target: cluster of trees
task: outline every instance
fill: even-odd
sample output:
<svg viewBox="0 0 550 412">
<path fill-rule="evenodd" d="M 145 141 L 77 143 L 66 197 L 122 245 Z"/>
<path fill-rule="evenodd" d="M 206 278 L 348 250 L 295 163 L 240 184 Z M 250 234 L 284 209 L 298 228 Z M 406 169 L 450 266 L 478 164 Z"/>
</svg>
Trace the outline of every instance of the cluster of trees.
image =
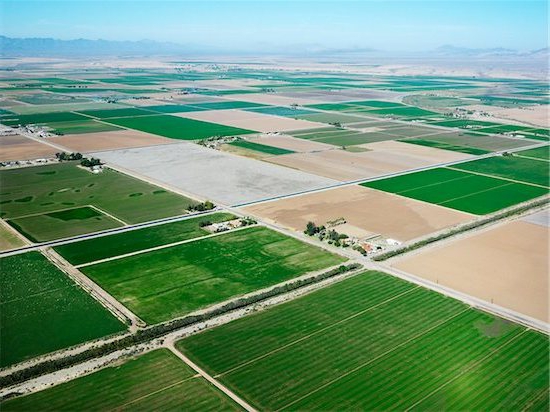
<svg viewBox="0 0 550 412">
<path fill-rule="evenodd" d="M 208 200 L 207 201 L 193 205 L 189 206 L 188 210 L 193 211 L 204 211 L 211 210 L 215 208 L 215 204 Z"/>
<path fill-rule="evenodd" d="M 137 331 L 132 334 L 124 336 L 114 341 L 97 346 L 76 354 L 53 360 L 48 360 L 34 365 L 28 368 L 16 371 L 11 374 L 0 377 L 0 387 L 6 387 L 49 373 L 65 368 L 133 346 L 150 341 L 187 326 L 208 320 L 225 313 L 245 307 L 311 284 L 317 283 L 325 279 L 345 273 L 363 267 L 357 263 L 342 265 L 336 268 L 308 278 L 296 280 L 254 295 L 238 299 L 221 306 L 197 315 L 186 316 L 169 322 L 151 326 Z"/>
<path fill-rule="evenodd" d="M 339 122 L 331 122 L 333 123 L 329 123 L 329 124 L 338 128 L 342 128 L 342 124 Z"/>
<path fill-rule="evenodd" d="M 83 155 L 81 153 L 75 152 L 77 153 L 71 153 L 61 152 L 55 154 L 56 158 L 61 161 L 70 161 L 79 160 L 83 159 Z"/>
<path fill-rule="evenodd" d="M 318 235 L 319 239 L 322 241 L 327 239 L 329 244 L 333 244 L 336 246 L 342 246 L 342 240 L 348 238 L 349 236 L 345 234 L 339 233 L 333 229 L 327 230 L 325 226 L 317 226 L 313 221 L 309 221 L 306 226 L 304 233 L 310 236 Z M 348 246 L 345 243 L 344 246 Z"/>
<path fill-rule="evenodd" d="M 98 166 L 102 164 L 100 160 L 92 157 L 93 158 L 87 159 L 89 158 L 83 158 L 80 163 L 81 165 L 81 166 L 90 168 L 96 166 Z"/>
<path fill-rule="evenodd" d="M 240 219 L 241 226 L 247 226 L 257 224 L 257 222 L 256 220 L 252 218 L 247 216 Z"/>
</svg>

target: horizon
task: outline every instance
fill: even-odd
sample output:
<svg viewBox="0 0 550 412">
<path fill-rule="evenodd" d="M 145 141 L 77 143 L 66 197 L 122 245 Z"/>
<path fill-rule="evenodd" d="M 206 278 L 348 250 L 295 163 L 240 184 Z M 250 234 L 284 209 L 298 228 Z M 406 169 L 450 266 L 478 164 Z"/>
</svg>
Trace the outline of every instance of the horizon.
<svg viewBox="0 0 550 412">
<path fill-rule="evenodd" d="M 527 51 L 548 48 L 548 6 L 546 1 L 499 1 L 495 0 L 475 1 L 368 1 L 322 2 L 277 0 L 256 2 L 246 1 L 164 1 L 160 2 L 119 0 L 113 1 L 81 1 L 74 3 L 66 1 L 20 1 L 2 0 L 3 36 L 15 38 L 50 38 L 62 40 L 83 39 L 117 41 L 136 41 L 147 40 L 231 51 L 278 51 L 293 47 L 354 50 L 359 49 L 371 49 L 396 53 L 430 51 L 449 44 L 457 48 L 480 49 L 500 48 Z"/>
</svg>

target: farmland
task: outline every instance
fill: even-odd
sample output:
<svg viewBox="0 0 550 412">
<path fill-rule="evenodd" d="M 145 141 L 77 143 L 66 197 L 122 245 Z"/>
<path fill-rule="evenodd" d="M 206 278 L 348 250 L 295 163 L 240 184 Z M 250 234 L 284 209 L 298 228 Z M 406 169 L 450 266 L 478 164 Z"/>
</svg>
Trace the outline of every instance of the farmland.
<svg viewBox="0 0 550 412">
<path fill-rule="evenodd" d="M 198 140 L 214 136 L 225 136 L 254 133 L 253 131 L 212 123 L 189 119 L 168 115 L 155 115 L 151 116 L 146 116 L 108 119 L 109 123 L 128 128 L 142 131 L 174 139 L 185 140 Z"/>
<path fill-rule="evenodd" d="M 0 171 L 0 177 L 4 183 L 0 197 L 2 204 L 2 217 L 11 222 L 33 238 L 53 239 L 69 234 L 78 234 L 121 225 L 120 220 L 129 223 L 136 223 L 158 218 L 182 214 L 193 201 L 112 170 L 108 169 L 97 175 L 78 167 L 71 162 L 53 165 Z M 56 213 L 65 210 L 84 210 L 80 207 L 91 205 L 97 214 L 93 217 L 89 212 L 87 217 Z"/>
<path fill-rule="evenodd" d="M 238 141 L 230 143 L 234 146 L 272 155 L 278 155 L 294 153 L 293 151 L 262 144 L 243 140 Z"/>
<path fill-rule="evenodd" d="M 156 323 L 168 320 L 227 299 L 291 279 L 309 272 L 319 270 L 343 262 L 345 259 L 265 228 L 253 227 L 163 249 L 83 267 L 79 269 L 148 323 Z"/>
<path fill-rule="evenodd" d="M 4 367 L 30 358 L 125 330 L 125 326 L 76 284 L 38 252 L 30 252 L 25 254 L 1 258 L 2 274 L 0 278 L 1 302 L 1 325 L 0 334 L 1 346 L 0 367 Z"/>
<path fill-rule="evenodd" d="M 191 239 L 211 233 L 200 227 L 201 222 L 217 223 L 235 218 L 230 213 L 214 213 L 206 216 L 186 219 L 176 222 L 149 227 L 98 238 L 85 240 L 56 247 L 55 250 L 72 264 L 78 265 L 159 246 Z"/>
<path fill-rule="evenodd" d="M 367 272 L 288 303 L 182 340 L 176 345 L 180 350 L 260 410 L 307 410 L 417 408 L 423 410 L 440 408 L 442 402 L 456 410 L 500 408 L 520 409 L 531 404 L 544 405 L 548 400 L 548 353 L 547 338 L 543 335 L 475 310 L 461 303 L 378 272 Z M 492 376 L 480 379 L 476 385 L 457 385 L 456 382 L 469 382 L 490 370 Z M 522 382 L 521 389 L 514 384 L 519 376 Z M 259 374 L 270 379 L 258 379 Z"/>
<path fill-rule="evenodd" d="M 544 188 L 466 172 L 459 170 L 460 165 L 454 165 L 453 169 L 445 168 L 438 168 L 425 171 L 412 173 L 396 177 L 369 182 L 361 184 L 364 186 L 439 205 L 475 214 L 486 214 L 547 194 L 548 190 Z"/>
<path fill-rule="evenodd" d="M 231 400 L 219 392 L 201 377 L 197 377 L 192 370 L 172 353 L 165 349 L 160 349 L 126 361 L 121 365 L 110 367 L 75 380 L 54 387 L 41 392 L 2 403 L 1 407 L 3 411 L 41 410 L 45 411 L 78 410 L 102 411 L 107 410 L 147 410 L 156 409 L 160 410 L 183 409 L 187 411 L 240 410 Z"/>
</svg>

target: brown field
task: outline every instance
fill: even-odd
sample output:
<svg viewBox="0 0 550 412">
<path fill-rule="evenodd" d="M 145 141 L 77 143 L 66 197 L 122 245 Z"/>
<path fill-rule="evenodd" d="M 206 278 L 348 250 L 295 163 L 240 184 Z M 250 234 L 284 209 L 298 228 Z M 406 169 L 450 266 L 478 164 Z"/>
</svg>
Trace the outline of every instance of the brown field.
<svg viewBox="0 0 550 412">
<path fill-rule="evenodd" d="M 0 136 L 0 161 L 31 160 L 41 158 L 53 157 L 58 150 L 50 146 L 20 135 L 15 135 L 13 136 Z"/>
<path fill-rule="evenodd" d="M 348 186 L 255 205 L 244 207 L 242 211 L 282 225 L 297 231 L 303 231 L 308 221 L 312 221 L 318 224 L 324 224 L 328 221 L 344 217 L 348 224 L 365 231 L 402 241 L 407 241 L 469 220 L 473 217 L 468 214 L 370 189 L 360 186 Z"/>
<path fill-rule="evenodd" d="M 343 181 L 355 180 L 364 178 L 368 178 L 451 161 L 465 159 L 471 156 L 462 153 L 448 151 L 393 141 L 383 141 L 359 146 L 369 150 L 364 152 L 355 153 L 343 150 L 333 150 L 310 153 L 281 155 L 269 159 L 270 162 L 315 174 Z"/>
<path fill-rule="evenodd" d="M 0 219 L 0 251 L 8 250 L 24 246 L 28 244 L 28 241 L 21 236 L 17 231 L 10 226 L 3 220 Z"/>
<path fill-rule="evenodd" d="M 165 138 L 151 134 L 132 130 L 121 130 L 119 131 L 114 131 L 80 134 L 68 135 L 50 138 L 48 140 L 54 143 L 65 147 L 72 151 L 85 152 L 109 150 L 137 147 L 141 147 L 154 145 L 175 143 L 172 139 Z"/>
<path fill-rule="evenodd" d="M 481 105 L 473 105 L 467 107 L 470 109 L 478 110 L 486 112 L 490 114 L 495 118 L 488 119 L 497 122 L 510 123 L 510 120 L 515 121 L 521 124 L 526 124 L 543 127 L 550 128 L 550 105 L 544 105 L 528 106 L 521 108 L 502 108 L 493 106 Z"/>
<path fill-rule="evenodd" d="M 514 221 L 495 228 L 430 249 L 430 250 L 397 260 L 391 265 L 401 270 L 468 294 L 546 322 L 550 321 L 548 301 L 549 286 L 548 275 L 548 229 L 542 226 L 520 221 Z"/>
<path fill-rule="evenodd" d="M 257 143 L 294 151 L 299 152 L 306 152 L 328 150 L 334 149 L 333 145 L 317 142 L 310 140 L 302 139 L 284 135 L 262 135 L 256 138 L 252 138 L 249 140 Z"/>
<path fill-rule="evenodd" d="M 216 123 L 224 125 L 262 132 L 268 132 L 309 129 L 323 126 L 318 123 L 302 120 L 297 120 L 290 118 L 262 114 L 235 109 L 230 109 L 226 110 L 214 110 L 180 113 L 175 116 Z"/>
</svg>

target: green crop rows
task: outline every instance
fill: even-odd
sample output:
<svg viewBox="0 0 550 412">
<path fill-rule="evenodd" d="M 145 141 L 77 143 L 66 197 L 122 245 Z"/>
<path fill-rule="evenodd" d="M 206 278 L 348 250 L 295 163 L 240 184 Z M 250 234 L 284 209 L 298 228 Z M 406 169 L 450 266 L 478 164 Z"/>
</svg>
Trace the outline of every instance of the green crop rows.
<svg viewBox="0 0 550 412">
<path fill-rule="evenodd" d="M 201 333 L 178 342 L 176 347 L 259 410 L 405 410 L 409 408 L 421 410 L 519 410 L 533 406 L 543 410 L 548 402 L 548 345 L 546 336 L 471 308 L 457 301 L 378 272 L 365 272 L 352 278 L 293 301 Z"/>
<path fill-rule="evenodd" d="M 125 326 L 117 319 L 38 252 L 30 252 L 23 254 L 2 258 L 0 264 L 2 268 L 0 278 L 0 340 L 1 344 L 0 367 L 10 365 L 30 358 L 125 330 Z"/>
<path fill-rule="evenodd" d="M 311 271 L 319 270 L 343 262 L 343 258 L 265 228 L 253 227 L 171 247 L 79 268 L 86 274 L 119 300 L 147 323 L 155 323 L 165 321 L 230 298 L 288 280 Z"/>
<path fill-rule="evenodd" d="M 234 146 L 243 148 L 258 152 L 264 153 L 272 155 L 281 155 L 295 153 L 294 151 L 266 145 L 244 140 L 241 140 L 229 143 Z"/>
</svg>

